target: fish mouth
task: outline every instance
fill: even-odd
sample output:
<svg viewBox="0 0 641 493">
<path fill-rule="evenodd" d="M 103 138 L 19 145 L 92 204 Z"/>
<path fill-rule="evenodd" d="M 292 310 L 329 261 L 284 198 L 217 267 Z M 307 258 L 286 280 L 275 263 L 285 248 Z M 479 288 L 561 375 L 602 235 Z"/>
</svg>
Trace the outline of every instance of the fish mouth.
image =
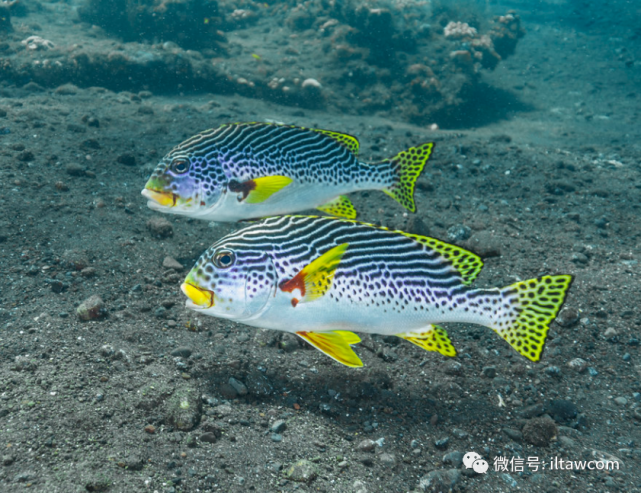
<svg viewBox="0 0 641 493">
<path fill-rule="evenodd" d="M 150 188 L 146 188 L 140 193 L 149 200 L 149 206 L 155 205 L 159 205 L 163 207 L 173 207 L 176 205 L 178 197 L 175 193 L 159 190 L 155 190 Z"/>
<path fill-rule="evenodd" d="M 186 303 L 186 307 L 194 309 L 207 309 L 213 307 L 215 304 L 215 295 L 213 291 L 208 290 L 189 282 L 185 282 L 181 285 L 181 289 L 188 299 Z"/>
</svg>

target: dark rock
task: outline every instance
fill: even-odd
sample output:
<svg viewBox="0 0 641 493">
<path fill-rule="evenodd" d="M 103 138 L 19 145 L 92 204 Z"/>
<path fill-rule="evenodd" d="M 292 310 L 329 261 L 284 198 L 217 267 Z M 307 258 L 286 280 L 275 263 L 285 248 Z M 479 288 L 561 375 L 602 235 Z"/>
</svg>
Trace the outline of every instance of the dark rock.
<svg viewBox="0 0 641 493">
<path fill-rule="evenodd" d="M 202 404 L 197 387 L 186 385 L 176 389 L 171 397 L 167 400 L 165 408 L 165 418 L 166 422 L 172 425 L 177 429 L 183 431 L 190 431 L 199 423 L 202 411 Z"/>
<path fill-rule="evenodd" d="M 570 420 L 575 418 L 578 414 L 578 410 L 575 404 L 570 401 L 566 400 L 551 400 L 546 407 L 546 411 L 554 420 L 558 422 L 562 422 Z"/>
<path fill-rule="evenodd" d="M 201 442 L 212 443 L 216 443 L 218 440 L 218 438 L 215 433 L 208 432 L 210 433 L 205 433 L 200 436 L 199 439 Z"/>
<path fill-rule="evenodd" d="M 422 478 L 420 480 L 418 486 L 419 491 L 431 493 L 443 493 L 452 491 L 459 482 L 461 478 L 461 472 L 457 469 L 451 469 L 447 470 L 438 470 L 432 471 Z"/>
<path fill-rule="evenodd" d="M 121 164 L 128 166 L 134 166 L 138 163 L 136 163 L 136 159 L 134 155 L 129 153 L 123 153 L 117 157 L 116 161 Z"/>
<path fill-rule="evenodd" d="M 456 468 L 460 468 L 463 463 L 464 452 L 453 451 L 443 456 L 443 463 L 452 466 Z"/>
<path fill-rule="evenodd" d="M 444 438 L 436 440 L 434 444 L 437 449 L 439 449 L 443 450 L 447 448 L 449 444 L 449 437 L 444 437 Z"/>
<path fill-rule="evenodd" d="M 292 334 L 288 333 L 284 333 L 281 338 L 281 340 L 279 344 L 280 348 L 289 353 L 294 351 L 300 347 L 298 337 Z"/>
<path fill-rule="evenodd" d="M 520 431 L 516 429 L 512 428 L 504 428 L 503 430 L 506 435 L 513 440 L 517 442 L 521 442 L 523 439 L 523 433 Z"/>
<path fill-rule="evenodd" d="M 493 366 L 483 367 L 482 372 L 483 376 L 484 376 L 491 379 L 496 377 L 496 367 Z"/>
<path fill-rule="evenodd" d="M 236 392 L 239 396 L 243 396 L 247 395 L 248 391 L 247 387 L 240 381 L 232 377 L 230 377 L 228 382 L 230 386 L 232 386 Z"/>
<path fill-rule="evenodd" d="M 255 370 L 248 374 L 245 380 L 245 384 L 249 393 L 256 396 L 261 395 L 271 395 L 274 390 L 273 386 L 268 377 L 260 371 Z"/>
<path fill-rule="evenodd" d="M 454 225 L 447 230 L 447 236 L 449 240 L 455 243 L 460 243 L 470 238 L 471 234 L 471 230 L 468 226 L 462 225 Z"/>
<path fill-rule="evenodd" d="M 106 310 L 102 299 L 98 295 L 93 295 L 81 303 L 76 310 L 77 315 L 80 320 L 85 321 L 93 320 L 103 318 L 106 314 Z"/>
<path fill-rule="evenodd" d="M 154 237 L 164 239 L 173 236 L 173 225 L 168 220 L 163 217 L 151 217 L 147 223 L 147 227 Z"/>
<path fill-rule="evenodd" d="M 278 420 L 273 423 L 271 427 L 271 431 L 275 433 L 281 433 L 287 429 L 287 423 L 283 420 Z"/>
<path fill-rule="evenodd" d="M 364 439 L 366 440 L 361 441 L 356 447 L 357 450 L 361 452 L 373 452 L 376 446 L 376 444 L 373 440 L 369 439 Z"/>
<path fill-rule="evenodd" d="M 463 365 L 460 363 L 456 361 L 449 361 L 445 363 L 444 373 L 451 376 L 458 376 L 462 375 L 463 371 Z"/>
<path fill-rule="evenodd" d="M 484 258 L 498 257 L 501 253 L 501 247 L 503 243 L 502 238 L 494 235 L 489 231 L 479 231 L 473 235 L 465 242 L 464 247 Z"/>
<path fill-rule="evenodd" d="M 521 418 L 528 419 L 540 416 L 546 412 L 545 406 L 541 404 L 535 404 L 522 409 L 517 411 L 517 415 Z"/>
<path fill-rule="evenodd" d="M 28 162 L 32 161 L 35 159 L 35 155 L 31 151 L 27 150 L 25 150 L 18 155 L 17 158 L 19 161 Z"/>
<path fill-rule="evenodd" d="M 558 433 L 557 427 L 554 421 L 548 417 L 541 417 L 539 418 L 533 418 L 527 422 L 523 429 L 523 437 L 525 441 L 533 445 L 547 447 L 551 441 Z"/>
<path fill-rule="evenodd" d="M 563 327 L 570 327 L 576 324 L 579 320 L 579 312 L 574 308 L 566 307 L 561 310 L 561 312 L 557 315 L 556 322 Z"/>
<path fill-rule="evenodd" d="M 190 357 L 192 353 L 192 349 L 188 347 L 181 347 L 174 349 L 171 353 L 172 356 L 177 357 L 188 358 Z"/>
<path fill-rule="evenodd" d="M 307 483 L 313 481 L 318 475 L 316 467 L 312 462 L 305 460 L 300 460 L 285 470 L 285 477 L 293 481 Z"/>
<path fill-rule="evenodd" d="M 85 169 L 85 168 L 76 163 L 69 163 L 65 168 L 65 170 L 69 175 L 78 177 L 85 176 L 86 176 Z"/>
</svg>

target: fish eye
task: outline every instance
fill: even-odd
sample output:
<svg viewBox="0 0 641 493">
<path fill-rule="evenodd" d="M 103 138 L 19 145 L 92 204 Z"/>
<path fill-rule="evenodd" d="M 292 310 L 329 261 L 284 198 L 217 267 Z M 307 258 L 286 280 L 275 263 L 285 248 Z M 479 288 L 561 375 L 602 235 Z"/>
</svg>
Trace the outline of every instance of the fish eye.
<svg viewBox="0 0 641 493">
<path fill-rule="evenodd" d="M 228 268 L 233 264 L 235 260 L 235 256 L 233 252 L 229 251 L 221 251 L 215 255 L 214 259 L 214 263 L 217 267 L 222 268 Z"/>
<path fill-rule="evenodd" d="M 172 171 L 178 174 L 182 174 L 186 173 L 189 169 L 189 161 L 185 159 L 180 158 L 173 161 L 170 167 Z"/>
</svg>

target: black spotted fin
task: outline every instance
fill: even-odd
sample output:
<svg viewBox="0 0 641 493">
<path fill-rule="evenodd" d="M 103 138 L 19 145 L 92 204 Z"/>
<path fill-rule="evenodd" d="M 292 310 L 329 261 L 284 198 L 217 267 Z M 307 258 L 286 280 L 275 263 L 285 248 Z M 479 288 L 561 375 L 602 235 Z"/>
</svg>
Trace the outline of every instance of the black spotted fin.
<svg viewBox="0 0 641 493">
<path fill-rule="evenodd" d="M 358 155 L 359 149 L 359 142 L 357 138 L 348 134 L 332 131 L 320 129 L 309 129 L 309 130 L 328 136 L 341 145 L 346 148 L 355 155 Z"/>
<path fill-rule="evenodd" d="M 427 247 L 436 251 L 458 271 L 462 278 L 463 284 L 468 285 L 472 283 L 479 274 L 484 264 L 481 258 L 477 255 L 456 245 L 450 244 L 434 238 L 422 236 L 406 233 L 398 230 L 397 232 L 406 236 Z"/>
<path fill-rule="evenodd" d="M 256 178 L 242 182 L 233 180 L 229 182 L 228 187 L 230 191 L 239 194 L 239 202 L 244 202 L 250 204 L 257 204 L 265 201 L 274 194 L 278 192 L 293 182 L 293 179 L 286 176 L 268 176 Z"/>
<path fill-rule="evenodd" d="M 338 330 L 340 331 L 316 332 L 307 332 L 301 331 L 295 333 L 300 337 L 316 348 L 336 361 L 350 367 L 362 367 L 363 363 L 350 346 L 361 342 L 360 337 L 353 332 Z"/>
<path fill-rule="evenodd" d="M 355 209 L 348 197 L 341 195 L 329 202 L 318 207 L 317 209 L 331 215 L 349 219 L 355 219 L 357 214 Z"/>
<path fill-rule="evenodd" d="M 382 165 L 391 165 L 393 171 L 396 175 L 396 181 L 390 186 L 382 190 L 389 195 L 411 212 L 415 212 L 416 208 L 414 200 L 414 190 L 416 182 L 428 160 L 434 147 L 434 143 L 427 143 L 416 147 L 413 147 L 401 152 L 389 160 L 379 163 Z"/>
<path fill-rule="evenodd" d="M 456 356 L 457 352 L 452 344 L 446 331 L 441 327 L 437 325 L 431 325 L 422 330 L 402 333 L 395 335 L 416 345 L 427 351 L 431 351 L 438 352 L 445 356 L 452 357 Z"/>
<path fill-rule="evenodd" d="M 555 319 L 564 302 L 568 290 L 573 280 L 572 275 L 553 275 L 518 282 L 500 290 L 501 295 L 509 304 L 509 309 L 502 311 L 502 316 L 496 317 L 492 322 L 491 327 L 517 351 L 523 356 L 535 362 L 539 360 L 544 346 L 550 323 Z"/>
<path fill-rule="evenodd" d="M 297 289 L 301 292 L 302 299 L 292 298 L 292 306 L 295 307 L 300 302 L 306 302 L 313 301 L 325 295 L 331 287 L 335 271 L 349 245 L 348 243 L 344 243 L 331 249 L 313 261 L 305 267 L 295 276 L 291 279 L 281 282 L 279 288 L 284 292 L 292 292 Z"/>
</svg>

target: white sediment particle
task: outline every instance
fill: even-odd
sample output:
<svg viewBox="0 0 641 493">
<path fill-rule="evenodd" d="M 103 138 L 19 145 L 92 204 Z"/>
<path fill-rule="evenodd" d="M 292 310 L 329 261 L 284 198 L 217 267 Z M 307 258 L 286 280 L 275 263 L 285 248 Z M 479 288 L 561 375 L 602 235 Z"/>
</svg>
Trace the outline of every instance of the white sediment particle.
<svg viewBox="0 0 641 493">
<path fill-rule="evenodd" d="M 30 50 L 49 50 L 55 48 L 54 43 L 49 40 L 43 38 L 39 36 L 31 36 L 20 42 Z"/>
<path fill-rule="evenodd" d="M 315 88 L 319 89 L 323 86 L 317 80 L 312 78 L 309 78 L 304 80 L 302 84 L 302 88 Z"/>
</svg>

